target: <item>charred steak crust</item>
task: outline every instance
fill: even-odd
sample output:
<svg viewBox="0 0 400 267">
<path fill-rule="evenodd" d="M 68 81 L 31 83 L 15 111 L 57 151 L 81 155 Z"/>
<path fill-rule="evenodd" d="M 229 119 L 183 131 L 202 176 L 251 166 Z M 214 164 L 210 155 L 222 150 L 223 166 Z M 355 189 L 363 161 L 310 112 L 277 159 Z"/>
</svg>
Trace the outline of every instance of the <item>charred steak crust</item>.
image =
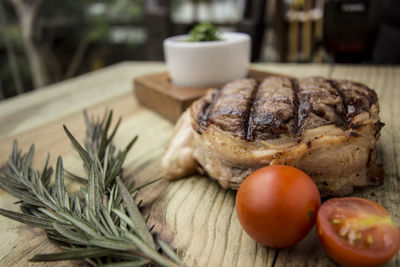
<svg viewBox="0 0 400 267">
<path fill-rule="evenodd" d="M 365 111 L 369 112 L 372 105 L 377 103 L 378 99 L 375 92 L 363 84 L 344 80 L 330 80 L 319 77 L 297 79 L 274 76 L 266 79 L 259 84 L 253 79 L 243 79 L 229 83 L 220 89 L 211 91 L 203 98 L 196 102 L 192 108 L 192 115 L 197 123 L 193 124 L 193 128 L 199 133 L 211 124 L 217 126 L 221 129 L 241 138 L 247 141 L 252 141 L 272 139 L 278 139 L 281 135 L 292 136 L 299 136 L 307 130 L 326 125 L 333 124 L 344 129 L 355 127 L 351 123 L 352 118 Z"/>
</svg>

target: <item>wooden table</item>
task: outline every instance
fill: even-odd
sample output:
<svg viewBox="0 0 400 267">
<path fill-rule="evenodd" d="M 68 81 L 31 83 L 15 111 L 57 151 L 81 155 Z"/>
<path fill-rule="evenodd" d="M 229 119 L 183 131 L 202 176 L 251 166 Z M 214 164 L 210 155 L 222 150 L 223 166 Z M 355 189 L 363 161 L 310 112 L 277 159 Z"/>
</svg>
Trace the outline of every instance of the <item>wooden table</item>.
<svg viewBox="0 0 400 267">
<path fill-rule="evenodd" d="M 81 173 L 80 165 L 62 129 L 62 124 L 66 124 L 78 140 L 82 140 L 84 133 L 82 110 L 87 109 L 90 114 L 102 115 L 106 108 L 113 109 L 116 116 L 123 116 L 123 122 L 116 137 L 116 145 L 121 147 L 127 143 L 133 135 L 139 134 L 139 140 L 126 160 L 125 168 L 129 177 L 134 177 L 140 181 L 157 177 L 159 160 L 172 134 L 173 124 L 151 111 L 139 105 L 132 94 L 132 80 L 135 76 L 166 70 L 162 63 L 148 63 L 126 62 L 69 80 L 8 100 L 0 102 L 0 166 L 5 163 L 11 150 L 13 140 L 17 139 L 21 147 L 26 151 L 31 143 L 36 144 L 36 155 L 34 163 L 38 167 L 42 165 L 48 152 L 53 156 L 51 162 L 54 166 L 57 155 L 63 155 L 64 166 L 71 171 Z M 172 183 L 160 182 L 144 191 L 140 197 L 145 200 L 146 213 L 150 210 L 150 223 L 155 225 L 162 238 L 178 249 L 179 255 L 188 266 L 336 266 L 326 256 L 319 244 L 315 229 L 302 241 L 293 247 L 279 250 L 263 247 L 251 240 L 241 229 L 234 208 L 234 191 L 221 189 L 218 184 L 204 177 L 195 176 L 189 179 L 183 179 Z M 385 176 L 384 186 L 357 191 L 354 195 L 365 197 L 376 201 L 385 207 L 392 215 L 396 224 L 400 224 L 399 148 L 400 144 L 400 67 L 309 65 L 262 64 L 253 66 L 256 68 L 298 76 L 320 75 L 325 77 L 351 79 L 365 83 L 376 90 L 380 99 L 382 121 L 386 123 L 377 147 L 379 161 L 384 164 Z M 37 266 L 26 261 L 35 254 L 53 252 L 58 250 L 56 246 L 45 238 L 44 231 L 17 223 L 0 216 L 0 266 Z M 14 198 L 0 191 L 0 207 L 17 211 Z M 387 266 L 400 266 L 400 253 L 399 252 Z M 76 262 L 60 262 L 58 266 L 80 265 Z M 75 185 L 70 182 L 69 187 L 74 190 Z M 55 266 L 51 263 L 43 265 Z"/>
</svg>

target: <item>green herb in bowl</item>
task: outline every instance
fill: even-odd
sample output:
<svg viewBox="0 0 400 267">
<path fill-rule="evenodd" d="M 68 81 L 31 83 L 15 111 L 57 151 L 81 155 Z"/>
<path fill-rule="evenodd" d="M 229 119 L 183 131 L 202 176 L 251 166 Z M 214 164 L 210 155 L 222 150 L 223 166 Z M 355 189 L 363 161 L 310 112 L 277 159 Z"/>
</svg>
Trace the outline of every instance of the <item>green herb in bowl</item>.
<svg viewBox="0 0 400 267">
<path fill-rule="evenodd" d="M 215 41 L 222 40 L 219 36 L 218 30 L 215 26 L 210 23 L 201 23 L 197 25 L 190 31 L 189 36 L 187 40 L 189 42 L 198 42 Z"/>
</svg>

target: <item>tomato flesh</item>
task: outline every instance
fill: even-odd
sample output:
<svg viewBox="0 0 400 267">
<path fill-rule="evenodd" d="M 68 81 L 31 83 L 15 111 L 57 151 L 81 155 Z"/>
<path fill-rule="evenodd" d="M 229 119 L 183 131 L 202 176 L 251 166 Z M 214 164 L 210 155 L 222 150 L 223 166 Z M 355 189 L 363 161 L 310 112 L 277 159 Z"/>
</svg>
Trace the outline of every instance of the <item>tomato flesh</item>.
<svg viewBox="0 0 400 267">
<path fill-rule="evenodd" d="M 400 246 L 400 230 L 393 222 L 388 212 L 383 207 L 376 203 L 366 199 L 354 197 L 348 198 L 334 198 L 324 202 L 319 211 L 317 217 L 317 228 L 320 241 L 327 254 L 335 261 L 344 266 L 378 266 L 390 260 L 396 253 Z"/>
<path fill-rule="evenodd" d="M 308 233 L 315 223 L 315 219 L 317 211 L 320 205 L 320 197 L 318 189 L 313 181 L 303 172 L 295 168 L 287 166 L 274 165 L 262 168 L 254 172 L 247 177 L 241 185 L 236 196 L 236 210 L 240 223 L 249 236 L 261 244 L 271 247 L 287 247 L 293 245 L 304 237 Z"/>
</svg>

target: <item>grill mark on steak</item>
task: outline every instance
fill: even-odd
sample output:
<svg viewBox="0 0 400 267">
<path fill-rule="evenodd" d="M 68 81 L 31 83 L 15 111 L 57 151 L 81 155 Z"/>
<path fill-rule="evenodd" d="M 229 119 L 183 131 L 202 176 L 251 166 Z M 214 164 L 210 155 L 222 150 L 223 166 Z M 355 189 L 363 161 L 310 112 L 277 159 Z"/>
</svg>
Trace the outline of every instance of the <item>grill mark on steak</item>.
<svg viewBox="0 0 400 267">
<path fill-rule="evenodd" d="M 297 113 L 298 113 L 297 117 L 296 126 L 296 130 L 295 134 L 300 135 L 305 130 L 302 127 L 312 108 L 307 98 L 302 94 L 300 92 L 299 80 L 295 79 L 296 83 L 295 82 L 296 88 L 296 95 L 298 100 L 298 104 Z"/>
<path fill-rule="evenodd" d="M 299 102 L 298 95 L 299 91 L 298 80 L 296 79 L 290 79 L 293 93 L 294 98 L 293 102 L 295 109 L 294 107 L 294 111 L 293 118 L 294 116 L 293 123 L 293 133 L 298 134 L 300 126 L 299 125 Z"/>
<path fill-rule="evenodd" d="M 246 108 L 245 114 L 245 118 L 243 126 L 244 130 L 244 135 L 246 140 L 249 141 L 254 139 L 253 137 L 254 125 L 253 121 L 254 115 L 254 102 L 256 98 L 260 85 L 258 82 L 252 91 L 250 99 Z"/>
<path fill-rule="evenodd" d="M 334 80 L 330 80 L 336 90 L 340 93 L 343 99 L 345 110 L 346 123 L 345 127 L 348 128 L 350 120 L 357 115 L 363 112 L 368 112 L 371 106 L 377 103 L 378 99 L 376 93 L 365 85 L 358 83 L 345 80 L 338 81 Z"/>
<path fill-rule="evenodd" d="M 221 93 L 221 89 L 213 91 L 211 98 L 211 102 L 205 102 L 201 109 L 200 110 L 198 118 L 198 121 L 201 126 L 204 129 L 208 127 L 209 121 L 210 111 L 211 111 L 213 106 L 216 102 Z"/>
<path fill-rule="evenodd" d="M 229 83 L 222 88 L 219 96 L 212 108 L 210 110 L 209 121 L 220 128 L 244 139 L 246 138 L 247 130 L 244 130 L 244 126 L 245 122 L 248 118 L 248 107 L 250 106 L 249 102 L 253 91 L 257 84 L 254 79 L 242 79 Z"/>
<path fill-rule="evenodd" d="M 328 80 L 320 77 L 311 77 L 309 78 L 305 78 L 298 80 L 299 86 L 298 96 L 299 102 L 298 129 L 297 134 L 301 134 L 306 130 L 326 125 L 333 124 L 339 127 L 344 126 L 344 114 L 345 114 L 341 96 Z"/>
<path fill-rule="evenodd" d="M 341 115 L 343 119 L 344 124 L 343 125 L 344 128 L 347 129 L 349 128 L 349 122 L 351 119 L 348 112 L 350 108 L 351 111 L 352 109 L 353 108 L 348 106 L 349 101 L 348 101 L 347 97 L 340 88 L 340 85 L 338 81 L 334 80 L 329 80 L 327 81 L 331 84 L 332 88 L 334 88 L 340 96 L 342 101 L 342 105 L 344 109 L 344 111 Z"/>
<path fill-rule="evenodd" d="M 376 92 L 365 85 L 357 82 L 354 82 L 346 80 L 339 81 L 339 83 L 341 83 L 345 85 L 351 85 L 358 89 L 362 89 L 361 91 L 357 90 L 359 91 L 356 90 L 360 96 L 365 98 L 369 100 L 368 101 L 369 105 L 362 106 L 363 110 L 361 111 L 365 111 L 365 108 L 370 108 L 372 105 L 377 103 L 378 102 L 378 98 Z M 349 91 L 352 92 L 352 90 Z"/>
<path fill-rule="evenodd" d="M 339 90 L 339 86 L 337 82 L 338 81 L 333 80 L 329 79 L 331 80 L 327 80 L 334 90 L 336 90 L 336 91 L 340 97 L 342 105 L 344 110 L 343 111 L 345 112 L 341 112 L 337 115 L 340 115 L 342 118 L 344 123 L 346 123 L 348 121 L 347 112 L 347 107 L 345 99 L 345 97 L 342 92 L 343 91 Z M 343 126 L 347 126 L 346 124 Z"/>
<path fill-rule="evenodd" d="M 253 138 L 260 139 L 278 138 L 282 134 L 293 134 L 293 128 L 294 96 L 290 79 L 286 77 L 279 77 L 274 76 L 266 78 L 260 85 L 254 100 L 252 119 L 250 126 L 253 132 Z"/>
</svg>

